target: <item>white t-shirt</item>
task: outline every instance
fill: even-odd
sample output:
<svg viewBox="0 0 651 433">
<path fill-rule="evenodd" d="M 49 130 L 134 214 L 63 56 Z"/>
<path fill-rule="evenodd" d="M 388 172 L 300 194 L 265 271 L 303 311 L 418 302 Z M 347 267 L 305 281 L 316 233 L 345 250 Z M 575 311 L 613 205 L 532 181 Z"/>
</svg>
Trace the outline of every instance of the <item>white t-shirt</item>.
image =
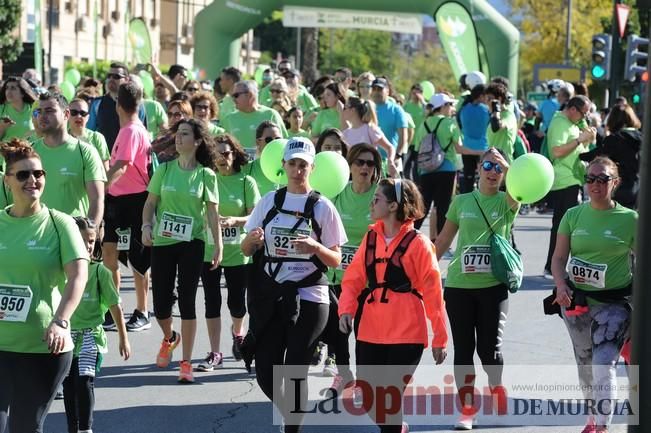
<svg viewBox="0 0 651 433">
<path fill-rule="evenodd" d="M 300 234 L 306 234 L 316 240 L 316 235 L 311 229 L 309 221 L 302 222 L 295 233 L 291 235 L 287 232 L 297 223 L 297 217 L 279 212 L 265 228 L 265 255 L 284 257 L 296 256 L 290 240 Z M 326 198 L 321 196 L 314 209 L 314 216 L 322 230 L 320 242 L 327 248 L 345 244 L 348 240 L 340 216 L 332 203 Z M 310 261 L 280 263 L 281 267 L 276 277 L 276 281 L 280 283 L 287 281 L 298 281 L 308 276 L 316 270 L 316 266 Z M 261 226 L 267 214 L 272 208 L 274 204 L 275 190 L 265 195 L 255 207 L 245 226 L 247 232 Z M 328 304 L 329 300 L 328 287 L 324 285 L 299 288 L 299 295 L 302 300 Z M 287 192 L 282 209 L 302 212 L 309 194 L 295 194 Z M 269 275 L 269 268 L 265 265 L 265 270 Z M 308 258 L 309 254 L 302 257 Z M 272 264 L 273 268 L 278 264 Z"/>
</svg>

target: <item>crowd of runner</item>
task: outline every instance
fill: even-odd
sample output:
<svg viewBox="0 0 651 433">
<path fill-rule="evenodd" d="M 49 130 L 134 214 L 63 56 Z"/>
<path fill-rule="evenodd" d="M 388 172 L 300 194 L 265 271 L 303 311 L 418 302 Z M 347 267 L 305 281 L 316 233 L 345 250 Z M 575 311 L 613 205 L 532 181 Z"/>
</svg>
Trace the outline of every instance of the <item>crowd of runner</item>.
<svg viewBox="0 0 651 433">
<path fill-rule="evenodd" d="M 368 377 L 367 365 L 417 365 L 429 344 L 436 365 L 446 361 L 449 320 L 454 354 L 455 378 L 463 408 L 455 429 L 472 430 L 475 420 L 473 396 L 474 353 L 478 354 L 492 391 L 499 396 L 502 385 L 504 327 L 508 312 L 509 287 L 492 273 L 489 247 L 491 233 L 505 236 L 516 247 L 512 232 L 518 214 L 553 212 L 547 261 L 539 272 L 556 284 L 545 311 L 560 314 L 567 325 L 586 399 L 614 399 L 615 366 L 629 338 L 641 126 L 633 108 L 621 97 L 609 110 L 596 110 L 583 83 L 548 82 L 548 98 L 538 106 L 514 99 L 507 79 L 470 72 L 460 77 L 460 89 L 439 89 L 426 99 L 427 88 L 415 83 L 403 97 L 387 77 L 367 71 L 356 77 L 345 66 L 304 86 L 300 72 L 287 59 L 263 72 L 260 83 L 247 79 L 238 68 L 226 67 L 213 82 L 189 80 L 187 68 L 174 64 L 165 75 L 154 65 L 146 65 L 155 82 L 153 94 L 145 96 L 141 79 L 121 63 L 112 63 L 104 81 L 82 78 L 73 99 L 67 100 L 55 85 L 44 89 L 33 70 L 3 80 L 0 90 L 1 189 L 0 256 L 0 433 L 41 432 L 47 411 L 62 384 L 69 433 L 92 432 L 95 375 L 108 348 L 105 331 L 118 331 L 120 355 L 130 358 L 129 332 L 147 331 L 155 320 L 163 337 L 159 348 L 150 348 L 152 362 L 165 369 L 177 358 L 180 383 L 194 383 L 196 371 L 208 372 L 222 367 L 225 354 L 221 337 L 222 287 L 230 317 L 230 355 L 249 369 L 254 362 L 258 385 L 286 418 L 284 432 L 299 432 L 301 419 L 291 418 L 283 405 L 285 389 L 273 376 L 275 365 L 302 365 L 305 378 L 310 364 L 323 364 L 323 375 L 333 376 L 332 393 L 361 393 L 354 379 Z M 515 160 L 532 151 L 549 157 L 555 174 L 552 189 L 541 202 L 522 206 L 504 188 L 505 175 Z M 327 199 L 309 184 L 317 153 L 338 152 L 350 166 L 350 181 L 338 195 Z M 266 144 L 288 138 L 282 161 L 288 184 L 278 185 L 264 175 L 260 157 Z M 120 302 L 120 261 L 133 271 L 137 303 L 128 307 Z M 196 294 L 202 281 L 208 341 L 197 341 Z M 606 433 L 613 416 L 590 414 L 582 433 Z M 400 415 L 378 426 L 382 432 L 409 432 Z M 357 371 L 350 367 L 349 334 L 354 331 Z M 450 258 L 444 282 L 437 261 Z M 439 161 L 432 165 L 427 152 L 438 150 Z M 430 215 L 429 234 L 417 231 Z M 192 362 L 198 351 L 206 353 L 197 365 Z M 428 342 L 427 319 L 435 335 Z M 173 309 L 178 308 L 180 323 L 174 323 Z"/>
</svg>

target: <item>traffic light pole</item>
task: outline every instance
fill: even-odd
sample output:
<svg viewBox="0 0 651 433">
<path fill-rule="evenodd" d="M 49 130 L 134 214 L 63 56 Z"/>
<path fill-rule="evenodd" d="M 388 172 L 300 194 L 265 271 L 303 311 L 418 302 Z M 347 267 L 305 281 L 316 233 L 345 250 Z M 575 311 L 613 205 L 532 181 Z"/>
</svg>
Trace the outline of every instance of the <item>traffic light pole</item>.
<svg viewBox="0 0 651 433">
<path fill-rule="evenodd" d="M 609 95 L 613 100 L 619 96 L 619 89 L 622 78 L 621 66 L 621 42 L 617 12 L 617 5 L 623 3 L 623 0 L 614 0 L 613 4 L 612 37 L 611 64 L 611 71 L 610 84 L 609 88 L 610 92 L 606 94 L 604 102 L 605 107 L 610 107 Z"/>
<path fill-rule="evenodd" d="M 643 140 L 641 152 L 640 171 L 640 189 L 638 197 L 638 207 L 639 215 L 636 242 L 636 271 L 634 275 L 632 339 L 632 365 L 639 365 L 638 380 L 638 396 L 637 413 L 640 424 L 629 426 L 629 433 L 646 433 L 651 431 L 651 344 L 648 344 L 648 333 L 651 328 L 651 290 L 651 274 L 648 270 L 651 266 L 651 242 L 647 242 L 651 234 L 651 224 L 649 223 L 651 216 L 651 112 L 649 105 L 651 101 L 651 86 L 647 85 L 646 90 L 645 106 L 643 112 Z M 651 25 L 648 36 L 651 40 Z M 648 72 L 651 63 L 646 65 Z"/>
</svg>

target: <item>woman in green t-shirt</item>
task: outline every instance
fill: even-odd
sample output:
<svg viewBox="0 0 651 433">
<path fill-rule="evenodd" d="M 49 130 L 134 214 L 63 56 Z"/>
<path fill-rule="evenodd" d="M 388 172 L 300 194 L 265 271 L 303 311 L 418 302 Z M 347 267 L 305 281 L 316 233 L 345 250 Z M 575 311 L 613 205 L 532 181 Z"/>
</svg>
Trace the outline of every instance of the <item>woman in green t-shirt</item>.
<svg viewBox="0 0 651 433">
<path fill-rule="evenodd" d="M 323 336 L 323 340 L 328 346 L 328 355 L 324 363 L 323 375 L 335 377 L 331 388 L 336 389 L 340 393 L 344 384 L 353 380 L 353 375 L 349 367 L 350 359 L 348 339 L 349 335 L 339 331 L 338 300 L 341 294 L 341 283 L 344 273 L 358 249 L 364 236 L 368 231 L 369 225 L 373 223 L 370 213 L 370 206 L 382 172 L 382 158 L 376 147 L 370 144 L 361 143 L 352 146 L 348 153 L 347 160 L 350 168 L 351 180 L 341 193 L 334 198 L 333 203 L 340 216 L 346 232 L 348 242 L 341 247 L 342 255 L 342 260 L 339 266 L 328 270 L 328 279 L 330 283 L 330 309 L 328 321 Z"/>
<path fill-rule="evenodd" d="M 610 402 L 617 400 L 617 381 L 616 366 L 621 349 L 629 334 L 632 307 L 631 300 L 633 274 L 631 257 L 634 252 L 638 213 L 613 201 L 613 194 L 620 182 L 618 166 L 608 157 L 598 157 L 589 164 L 585 181 L 590 201 L 567 210 L 560 223 L 552 263 L 552 271 L 556 287 L 555 303 L 561 306 L 561 312 L 572 342 L 576 361 L 579 368 L 579 379 L 585 398 L 596 402 L 599 407 L 604 407 L 594 416 L 589 416 L 587 423 L 591 432 L 599 433 L 606 432 L 612 419 Z"/>
<path fill-rule="evenodd" d="M 220 282 L 223 271 L 228 294 L 227 303 L 232 320 L 231 333 L 233 341 L 232 352 L 234 359 L 238 361 L 242 359 L 240 348 L 244 338 L 243 321 L 246 311 L 245 297 L 249 272 L 249 258 L 243 255 L 240 245 L 246 234 L 243 227 L 260 197 L 255 180 L 241 171 L 247 160 L 247 155 L 237 140 L 229 134 L 216 136 L 217 166 L 217 175 L 219 196 L 223 198 L 220 208 L 220 223 L 224 248 L 223 259 L 218 268 L 212 268 L 210 261 L 212 256 L 213 242 L 209 234 L 201 277 L 204 289 L 205 311 L 206 322 L 210 344 L 210 350 L 202 363 L 197 368 L 201 371 L 210 371 L 223 366 L 223 355 L 220 351 L 221 319 L 221 308 L 222 302 Z"/>
<path fill-rule="evenodd" d="M 0 91 L 0 139 L 5 142 L 9 141 L 12 138 L 25 138 L 26 133 L 33 129 L 32 121 L 32 105 L 37 99 L 27 82 L 23 78 L 17 77 L 10 77 L 4 83 Z"/>
<path fill-rule="evenodd" d="M 199 91 L 193 95 L 190 101 L 193 111 L 194 118 L 206 122 L 209 132 L 213 137 L 225 133 L 224 129 L 217 125 L 217 120 L 219 116 L 218 105 L 216 100 L 212 93 L 205 91 Z"/>
<path fill-rule="evenodd" d="M 4 183 L 12 192 L 15 203 L 0 212 L 0 233 L 6 234 L 0 240 L 0 354 L 0 431 L 5 431 L 7 424 L 12 432 L 27 432 L 42 431 L 43 423 L 49 407 L 71 364 L 73 344 L 70 332 L 70 319 L 82 296 L 87 279 L 88 255 L 80 234 L 72 218 L 60 212 L 46 208 L 40 201 L 45 185 L 45 173 L 39 156 L 26 141 L 14 139 L 0 148 L 7 165 Z"/>
<path fill-rule="evenodd" d="M 11 191 L 9 190 L 4 181 L 4 174 L 0 171 L 0 210 L 4 209 L 7 206 L 12 203 Z"/>
<path fill-rule="evenodd" d="M 474 420 L 473 395 L 475 371 L 473 358 L 476 350 L 488 377 L 488 382 L 492 392 L 498 396 L 500 405 L 505 404 L 502 382 L 503 361 L 502 352 L 502 341 L 508 306 L 508 287 L 496 279 L 491 270 L 490 238 L 491 234 L 488 222 L 495 233 L 508 237 L 520 205 L 508 193 L 499 190 L 509 166 L 504 156 L 495 148 L 490 148 L 480 159 L 479 190 L 456 196 L 447 212 L 445 224 L 435 242 L 438 260 L 447 250 L 458 233 L 457 244 L 453 259 L 448 266 L 448 272 L 445 284 L 444 297 L 454 343 L 454 369 L 456 385 L 463 405 L 461 416 L 455 428 L 468 430 L 472 428 Z"/>
<path fill-rule="evenodd" d="M 316 142 L 323 131 L 329 128 L 342 129 L 341 118 L 341 114 L 346 103 L 346 99 L 338 83 L 331 83 L 326 86 L 321 97 L 325 108 L 319 111 L 311 126 L 312 141 Z"/>
<path fill-rule="evenodd" d="M 218 267 L 222 259 L 222 245 L 218 214 L 218 195 L 216 175 L 213 170 L 216 159 L 214 142 L 203 121 L 190 119 L 180 121 L 171 129 L 176 135 L 176 150 L 179 155 L 178 159 L 160 165 L 154 174 L 148 187 L 149 194 L 143 210 L 142 241 L 145 246 L 152 246 L 152 286 L 155 314 L 164 336 L 157 358 L 157 365 L 162 368 L 169 366 L 174 348 L 181 342 L 181 335 L 173 330 L 172 307 L 175 301 L 174 290 L 178 267 L 178 301 L 183 339 L 183 357 L 180 363 L 179 382 L 193 382 L 192 355 L 196 330 L 195 298 L 203 262 L 205 233 L 204 221 L 206 217 L 216 245 L 211 260 L 212 268 Z"/>
</svg>

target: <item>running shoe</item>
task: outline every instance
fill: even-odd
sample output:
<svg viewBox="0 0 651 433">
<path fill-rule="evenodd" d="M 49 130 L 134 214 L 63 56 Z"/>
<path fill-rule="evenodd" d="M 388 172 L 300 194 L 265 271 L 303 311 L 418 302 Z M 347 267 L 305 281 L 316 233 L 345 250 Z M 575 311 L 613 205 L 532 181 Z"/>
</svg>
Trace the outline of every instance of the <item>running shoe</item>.
<svg viewBox="0 0 651 433">
<path fill-rule="evenodd" d="M 103 329 L 106 331 L 112 331 L 117 330 L 117 327 L 114 321 L 112 316 L 108 310 L 105 315 L 105 319 L 103 324 L 102 325 Z"/>
<path fill-rule="evenodd" d="M 409 433 L 409 425 L 405 422 L 402 423 L 401 433 Z"/>
<path fill-rule="evenodd" d="M 151 323 L 147 315 L 140 311 L 135 309 L 131 317 L 127 323 L 126 326 L 127 331 L 132 332 L 137 332 L 149 329 L 151 328 Z"/>
<path fill-rule="evenodd" d="M 584 428 L 581 432 L 582 433 L 595 433 L 596 429 L 595 421 L 593 416 L 589 416 L 586 424 Z"/>
<path fill-rule="evenodd" d="M 234 334 L 232 330 L 231 328 L 231 330 L 233 343 L 232 344 L 232 352 L 233 356 L 236 361 L 239 361 L 243 359 L 241 348 L 242 344 L 244 340 L 244 336 Z"/>
<path fill-rule="evenodd" d="M 324 362 L 324 366 L 322 374 L 322 376 L 327 377 L 335 377 L 338 373 L 335 357 L 333 356 L 328 355 L 325 360 Z"/>
<path fill-rule="evenodd" d="M 156 361 L 156 365 L 160 368 L 166 368 L 169 364 L 172 358 L 172 354 L 174 350 L 180 344 L 181 340 L 181 335 L 173 330 L 173 341 L 170 341 L 164 338 L 162 341 L 157 357 Z"/>
<path fill-rule="evenodd" d="M 194 383 L 193 369 L 192 364 L 188 361 L 184 360 L 180 362 L 180 368 L 178 382 L 181 383 Z"/>
<path fill-rule="evenodd" d="M 553 280 L 554 277 L 553 276 L 550 270 L 546 269 L 544 269 L 542 277 L 549 280 Z"/>
<path fill-rule="evenodd" d="M 198 371 L 208 372 L 217 369 L 223 368 L 223 356 L 221 352 L 208 352 L 206 357 L 197 367 Z"/>
<path fill-rule="evenodd" d="M 463 430 L 467 431 L 473 429 L 474 421 L 474 409 L 471 407 L 467 409 L 464 407 L 461 412 L 462 412 L 460 417 L 454 427 L 455 430 Z"/>
<path fill-rule="evenodd" d="M 319 342 L 312 357 L 311 364 L 311 365 L 315 366 L 320 364 L 324 361 L 326 354 L 325 352 L 327 348 L 326 344 L 322 342 Z"/>
<path fill-rule="evenodd" d="M 522 205 L 519 211 L 519 215 L 524 216 L 529 214 L 530 212 L 530 206 L 525 204 L 526 205 Z"/>
</svg>

